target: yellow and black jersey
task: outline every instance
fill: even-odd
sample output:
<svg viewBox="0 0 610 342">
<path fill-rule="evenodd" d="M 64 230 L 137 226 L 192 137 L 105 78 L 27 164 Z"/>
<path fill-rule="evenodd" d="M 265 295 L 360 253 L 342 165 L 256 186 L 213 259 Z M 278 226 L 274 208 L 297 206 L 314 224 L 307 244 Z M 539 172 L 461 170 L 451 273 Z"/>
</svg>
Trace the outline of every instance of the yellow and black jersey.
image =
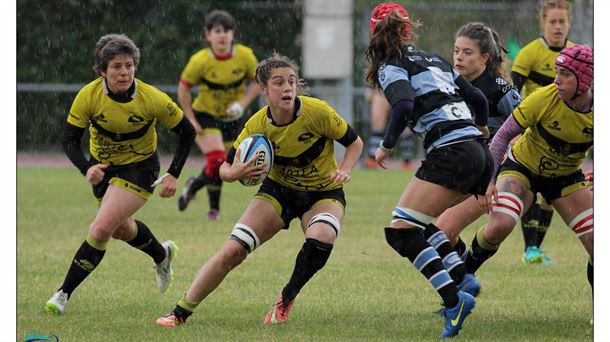
<svg viewBox="0 0 610 342">
<path fill-rule="evenodd" d="M 217 59 L 210 48 L 205 48 L 194 54 L 188 62 L 182 73 L 180 82 L 185 82 L 189 86 L 200 85 L 199 92 L 192 105 L 195 111 L 208 113 L 214 116 L 225 117 L 227 107 L 233 102 L 240 100 L 245 94 L 247 79 L 254 79 L 258 61 L 251 49 L 241 44 L 236 44 L 233 48 L 231 57 L 227 59 Z"/>
<path fill-rule="evenodd" d="M 574 43 L 568 40 L 565 46 L 560 48 L 550 48 L 544 39 L 540 37 L 531 42 L 521 49 L 517 55 L 513 64 L 511 71 L 519 74 L 527 78 L 523 86 L 522 95 L 524 99 L 534 91 L 539 88 L 553 83 L 555 75 L 555 59 L 564 47 L 573 45 Z"/>
<path fill-rule="evenodd" d="M 274 163 L 268 177 L 277 182 L 291 189 L 306 191 L 323 191 L 340 188 L 343 186 L 330 181 L 330 173 L 339 167 L 334 156 L 334 140 L 340 140 L 348 130 L 348 124 L 333 108 L 324 101 L 315 98 L 304 96 L 298 96 L 296 100 L 296 111 L 294 120 L 287 125 L 278 125 L 274 123 L 268 106 L 266 106 L 253 115 L 245 124 L 244 128 L 233 145 L 236 150 L 240 143 L 252 134 L 260 133 L 265 135 L 272 143 L 274 150 Z"/>
<path fill-rule="evenodd" d="M 526 130 L 513 147 L 510 152 L 511 159 L 530 169 L 533 173 L 545 177 L 554 177 L 568 175 L 579 170 L 588 150 L 593 145 L 593 111 L 583 113 L 572 109 L 563 101 L 559 98 L 554 84 L 541 88 L 526 99 L 514 110 L 513 115 L 517 122 Z"/>
<path fill-rule="evenodd" d="M 67 120 L 70 124 L 82 128 L 89 127 L 90 137 L 90 155 L 104 164 L 115 165 L 122 165 L 141 161 L 148 158 L 156 151 L 157 143 L 157 135 L 155 127 L 157 119 L 166 127 L 172 129 L 182 120 L 183 112 L 170 97 L 156 88 L 136 79 L 128 92 L 129 96 L 118 97 L 109 92 L 104 79 L 100 77 L 87 85 L 79 91 L 71 107 Z"/>
</svg>

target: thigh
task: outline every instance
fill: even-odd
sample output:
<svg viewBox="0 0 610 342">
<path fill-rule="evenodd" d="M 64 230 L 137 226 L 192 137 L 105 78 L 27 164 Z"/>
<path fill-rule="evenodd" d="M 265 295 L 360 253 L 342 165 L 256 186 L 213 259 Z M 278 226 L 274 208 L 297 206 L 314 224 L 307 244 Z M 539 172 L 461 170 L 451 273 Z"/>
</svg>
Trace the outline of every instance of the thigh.
<svg viewBox="0 0 610 342">
<path fill-rule="evenodd" d="M 262 199 L 253 198 L 250 203 L 238 221 L 238 222 L 251 228 L 256 234 L 259 239 L 261 244 L 273 237 L 276 234 L 284 227 L 284 222 L 272 204 Z"/>
<path fill-rule="evenodd" d="M 100 232 L 108 237 L 123 224 L 139 209 L 147 202 L 142 197 L 122 188 L 110 185 L 107 190 L 103 198 L 94 221 L 90 227 L 90 232 L 97 238 Z"/>
<path fill-rule="evenodd" d="M 437 217 L 444 211 L 455 203 L 460 200 L 462 194 L 455 190 L 449 189 L 443 186 L 420 179 L 416 177 L 413 177 L 403 192 L 396 206 L 412 209 L 432 217 Z"/>
<path fill-rule="evenodd" d="M 580 189 L 564 197 L 559 198 L 553 201 L 552 205 L 566 223 L 577 235 L 579 228 L 586 228 L 585 225 L 590 227 L 592 230 L 593 222 L 593 214 L 592 210 L 593 206 L 593 197 L 592 192 L 588 189 Z M 579 239 L 590 256 L 593 257 L 593 238 L 594 234 L 592 233 L 584 233 Z"/>
<path fill-rule="evenodd" d="M 449 238 L 455 244 L 459 235 L 466 227 L 483 215 L 483 211 L 477 200 L 474 196 L 471 196 L 462 202 L 448 209 L 439 216 L 435 224 L 443 231 L 444 231 Z"/>
</svg>

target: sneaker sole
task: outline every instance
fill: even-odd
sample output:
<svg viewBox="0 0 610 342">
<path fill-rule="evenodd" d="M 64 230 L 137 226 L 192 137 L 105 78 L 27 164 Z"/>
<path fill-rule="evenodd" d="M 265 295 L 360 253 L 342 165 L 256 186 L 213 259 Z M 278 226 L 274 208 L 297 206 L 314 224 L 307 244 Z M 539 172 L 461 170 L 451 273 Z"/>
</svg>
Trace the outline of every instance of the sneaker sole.
<svg viewBox="0 0 610 342">
<path fill-rule="evenodd" d="M 63 313 L 55 304 L 47 303 L 44 308 L 45 308 L 45 311 L 49 312 L 55 315 L 62 315 Z"/>
</svg>

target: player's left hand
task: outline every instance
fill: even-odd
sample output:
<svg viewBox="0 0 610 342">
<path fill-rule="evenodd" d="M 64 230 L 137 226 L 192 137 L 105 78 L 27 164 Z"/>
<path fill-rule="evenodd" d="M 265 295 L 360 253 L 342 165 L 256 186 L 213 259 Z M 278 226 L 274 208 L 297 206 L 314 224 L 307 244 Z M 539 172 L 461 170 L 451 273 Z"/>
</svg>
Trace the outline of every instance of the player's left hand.
<svg viewBox="0 0 610 342">
<path fill-rule="evenodd" d="M 167 198 L 171 197 L 175 194 L 176 190 L 177 179 L 172 175 L 168 173 L 168 176 L 167 176 L 162 179 L 161 186 L 161 190 L 159 194 L 161 198 Z"/>
<path fill-rule="evenodd" d="M 343 184 L 347 183 L 351 179 L 350 174 L 350 172 L 339 169 L 336 170 L 331 172 L 330 176 L 331 180 L 332 181 L 337 184 Z"/>
<path fill-rule="evenodd" d="M 386 165 L 384 160 L 388 158 L 391 154 L 391 151 L 385 151 L 379 148 L 378 147 L 375 153 L 375 160 L 381 168 L 386 169 L 387 169 L 387 165 Z"/>
</svg>

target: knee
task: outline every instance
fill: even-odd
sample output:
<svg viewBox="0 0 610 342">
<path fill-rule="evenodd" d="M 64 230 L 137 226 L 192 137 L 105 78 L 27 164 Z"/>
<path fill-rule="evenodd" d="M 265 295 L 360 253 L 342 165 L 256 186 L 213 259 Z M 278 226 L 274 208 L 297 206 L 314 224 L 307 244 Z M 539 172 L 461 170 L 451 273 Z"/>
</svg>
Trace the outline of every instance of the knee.
<svg viewBox="0 0 610 342">
<path fill-rule="evenodd" d="M 107 221 L 96 220 L 90 224 L 89 229 L 89 234 L 94 237 L 97 241 L 105 242 L 109 241 L 111 237 L 113 237 L 116 230 L 117 226 Z"/>
<path fill-rule="evenodd" d="M 133 237 L 135 237 L 134 236 L 136 232 L 136 228 L 134 220 L 131 218 L 127 220 L 126 220 L 117 227 L 112 234 L 112 238 L 120 240 L 126 241 Z"/>
<path fill-rule="evenodd" d="M 240 245 L 228 243 L 221 250 L 218 254 L 217 257 L 218 266 L 223 269 L 230 270 L 236 267 L 242 263 L 246 258 L 248 254 L 246 250 Z"/>
<path fill-rule="evenodd" d="M 311 238 L 327 244 L 333 244 L 336 239 L 337 238 L 341 228 L 341 223 L 337 217 L 330 213 L 325 212 L 316 215 L 311 218 L 306 229 L 305 234 L 307 238 Z"/>
<path fill-rule="evenodd" d="M 513 218 L 502 215 L 493 215 L 488 222 L 485 227 L 485 231 L 484 236 L 486 241 L 494 245 L 498 245 L 503 242 L 508 235 L 510 235 L 516 224 L 516 222 Z"/>
<path fill-rule="evenodd" d="M 414 244 L 415 244 L 419 241 L 423 241 L 424 239 L 423 232 L 420 230 L 415 228 L 401 229 L 386 227 L 385 232 L 386 242 L 403 257 L 409 257 L 410 253 L 413 249 Z"/>
</svg>

